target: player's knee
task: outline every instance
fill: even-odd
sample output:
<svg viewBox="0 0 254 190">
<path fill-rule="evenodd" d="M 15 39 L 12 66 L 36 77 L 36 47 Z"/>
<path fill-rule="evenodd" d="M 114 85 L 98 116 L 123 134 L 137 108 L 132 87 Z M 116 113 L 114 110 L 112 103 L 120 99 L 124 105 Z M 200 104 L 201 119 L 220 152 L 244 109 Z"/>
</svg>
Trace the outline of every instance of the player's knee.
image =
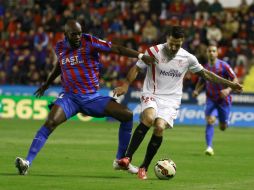
<svg viewBox="0 0 254 190">
<path fill-rule="evenodd" d="M 49 117 L 44 125 L 50 129 L 52 131 L 57 127 L 58 123 L 55 119 L 50 118 Z"/>
<path fill-rule="evenodd" d="M 226 123 L 220 123 L 219 127 L 220 125 L 220 130 L 225 131 L 228 126 Z"/>
<path fill-rule="evenodd" d="M 208 124 L 211 125 L 213 125 L 215 123 L 216 119 L 215 117 L 207 117 L 206 119 Z"/>
<path fill-rule="evenodd" d="M 144 115 L 143 113 L 141 121 L 143 122 L 141 123 L 143 123 L 147 126 L 149 127 L 153 125 L 154 121 L 154 117 L 153 117 L 149 115 Z"/>
<path fill-rule="evenodd" d="M 123 109 L 125 110 L 114 116 L 114 118 L 115 118 L 121 122 L 126 122 L 134 120 L 133 119 L 133 114 L 131 110 L 130 112 L 130 110 L 126 108 L 127 109 Z"/>
<path fill-rule="evenodd" d="M 133 120 L 133 112 L 129 110 L 127 111 L 126 120 L 128 121 Z"/>
<path fill-rule="evenodd" d="M 126 122 L 134 120 L 133 119 L 133 115 L 132 111 L 131 111 L 128 109 L 126 109 L 125 113 L 121 120 L 123 120 L 120 122 Z"/>
<path fill-rule="evenodd" d="M 158 126 L 160 125 L 156 126 L 155 125 L 154 132 L 153 133 L 157 136 L 163 136 L 164 127 L 162 126 Z"/>
</svg>

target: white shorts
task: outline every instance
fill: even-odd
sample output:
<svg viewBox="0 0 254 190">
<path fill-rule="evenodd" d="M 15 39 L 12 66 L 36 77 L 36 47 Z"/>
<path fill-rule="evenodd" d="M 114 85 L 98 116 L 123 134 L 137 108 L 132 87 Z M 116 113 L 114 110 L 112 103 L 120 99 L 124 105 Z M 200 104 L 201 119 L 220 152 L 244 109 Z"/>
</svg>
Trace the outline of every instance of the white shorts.
<svg viewBox="0 0 254 190">
<path fill-rule="evenodd" d="M 173 128 L 174 121 L 177 117 L 180 104 L 179 100 L 171 98 L 167 99 L 163 98 L 161 98 L 157 95 L 142 93 L 141 96 L 140 101 L 141 99 L 141 112 L 148 108 L 154 108 L 156 112 L 155 120 L 156 118 L 160 118 L 164 120 L 168 123 L 170 128 Z"/>
</svg>

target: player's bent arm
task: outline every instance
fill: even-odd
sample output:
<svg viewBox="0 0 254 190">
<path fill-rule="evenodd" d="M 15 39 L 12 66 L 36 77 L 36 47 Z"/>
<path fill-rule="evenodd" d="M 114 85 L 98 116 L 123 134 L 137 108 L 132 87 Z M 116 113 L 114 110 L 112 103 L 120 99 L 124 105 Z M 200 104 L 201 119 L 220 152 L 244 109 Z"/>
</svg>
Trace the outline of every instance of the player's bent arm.
<svg viewBox="0 0 254 190">
<path fill-rule="evenodd" d="M 198 82 L 197 83 L 193 92 L 193 97 L 197 97 L 202 90 L 204 88 L 205 84 L 203 80 L 204 79 L 199 78 Z"/>
<path fill-rule="evenodd" d="M 134 65 L 130 70 L 127 75 L 126 79 L 123 85 L 114 89 L 113 92 L 113 96 L 117 96 L 117 97 L 127 93 L 129 86 L 136 78 L 140 69 L 138 66 Z"/>
<path fill-rule="evenodd" d="M 140 68 L 138 66 L 134 65 L 130 70 L 127 75 L 126 80 L 126 82 L 128 85 L 132 83 L 136 78 L 140 70 Z"/>
<path fill-rule="evenodd" d="M 42 84 L 34 93 L 34 94 L 36 97 L 40 97 L 44 95 L 44 93 L 48 88 L 51 83 L 52 85 L 52 83 L 56 78 L 56 77 L 60 75 L 61 71 L 60 65 L 59 64 L 55 62 L 55 66 L 53 70 L 50 74 L 45 83 Z"/>
<path fill-rule="evenodd" d="M 139 53 L 138 51 L 128 48 L 118 45 L 114 44 L 112 44 L 110 52 L 113 53 L 125 56 L 134 58 L 138 58 L 148 65 L 153 64 L 157 62 L 156 58 L 148 56 L 149 55 L 144 55 L 143 53 Z"/>
<path fill-rule="evenodd" d="M 195 73 L 197 74 L 206 80 L 210 81 L 211 82 L 224 85 L 224 86 L 232 88 L 232 89 L 238 91 L 236 92 L 241 92 L 242 90 L 242 86 L 238 83 L 230 81 L 219 76 L 205 69 L 203 69 L 200 71 Z"/>
<path fill-rule="evenodd" d="M 109 52 L 114 53 L 121 55 L 127 56 L 129 57 L 138 58 L 139 52 L 131 49 L 130 48 L 126 48 L 122 46 L 114 44 L 112 44 L 111 49 L 111 51 Z"/>
<path fill-rule="evenodd" d="M 232 81 L 236 83 L 238 83 L 239 82 L 237 77 L 235 77 Z M 229 92 L 229 94 L 232 90 L 232 88 L 228 87 L 227 89 Z"/>
<path fill-rule="evenodd" d="M 51 72 L 46 81 L 44 85 L 48 86 L 53 83 L 54 80 L 61 74 L 61 70 L 60 65 L 58 62 L 56 62 L 52 72 Z"/>
<path fill-rule="evenodd" d="M 134 65 L 129 71 L 126 78 L 124 85 L 123 85 L 126 90 L 128 90 L 129 86 L 136 78 L 140 70 L 140 68 L 138 66 Z"/>
</svg>

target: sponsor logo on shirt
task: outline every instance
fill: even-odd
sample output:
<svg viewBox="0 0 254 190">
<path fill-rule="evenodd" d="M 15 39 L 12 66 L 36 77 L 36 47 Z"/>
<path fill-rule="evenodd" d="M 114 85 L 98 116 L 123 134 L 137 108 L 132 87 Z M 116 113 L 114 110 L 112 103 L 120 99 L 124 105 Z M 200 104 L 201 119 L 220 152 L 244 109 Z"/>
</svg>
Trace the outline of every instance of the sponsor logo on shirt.
<svg viewBox="0 0 254 190">
<path fill-rule="evenodd" d="M 79 56 L 72 56 L 70 57 L 69 57 L 61 59 L 62 66 L 63 65 L 67 64 L 74 65 L 84 63 L 84 61 L 83 60 L 79 60 L 78 57 Z"/>
<path fill-rule="evenodd" d="M 182 73 L 181 74 L 178 70 L 172 69 L 171 69 L 168 71 L 161 70 L 160 73 L 160 75 L 167 76 L 169 76 L 173 78 L 176 77 L 181 77 Z"/>
</svg>

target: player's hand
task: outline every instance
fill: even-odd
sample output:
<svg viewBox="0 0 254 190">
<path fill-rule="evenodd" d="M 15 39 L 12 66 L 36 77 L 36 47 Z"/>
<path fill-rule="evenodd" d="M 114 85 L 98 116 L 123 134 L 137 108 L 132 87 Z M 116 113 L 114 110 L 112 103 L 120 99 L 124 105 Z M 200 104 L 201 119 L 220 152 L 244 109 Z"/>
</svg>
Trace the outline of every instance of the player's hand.
<svg viewBox="0 0 254 190">
<path fill-rule="evenodd" d="M 230 89 L 225 88 L 227 89 L 222 89 L 220 92 L 220 98 L 224 99 L 225 98 L 230 94 Z"/>
<path fill-rule="evenodd" d="M 233 91 L 237 93 L 241 93 L 243 90 L 243 86 L 237 82 L 233 82 L 233 85 L 231 87 Z"/>
<path fill-rule="evenodd" d="M 119 87 L 116 87 L 113 91 L 113 97 L 117 96 L 118 97 L 127 93 L 129 85 L 127 84 L 125 84 Z"/>
<path fill-rule="evenodd" d="M 195 98 L 199 95 L 199 92 L 196 90 L 195 89 L 192 93 L 192 97 Z"/>
<path fill-rule="evenodd" d="M 149 56 L 147 55 L 143 55 L 141 59 L 145 64 L 150 65 L 154 64 L 158 64 L 158 59 L 157 59 L 154 57 Z"/>
<path fill-rule="evenodd" d="M 48 89 L 48 85 L 44 84 L 40 86 L 34 93 L 34 94 L 36 97 L 40 97 L 44 95 L 44 92 Z"/>
</svg>

